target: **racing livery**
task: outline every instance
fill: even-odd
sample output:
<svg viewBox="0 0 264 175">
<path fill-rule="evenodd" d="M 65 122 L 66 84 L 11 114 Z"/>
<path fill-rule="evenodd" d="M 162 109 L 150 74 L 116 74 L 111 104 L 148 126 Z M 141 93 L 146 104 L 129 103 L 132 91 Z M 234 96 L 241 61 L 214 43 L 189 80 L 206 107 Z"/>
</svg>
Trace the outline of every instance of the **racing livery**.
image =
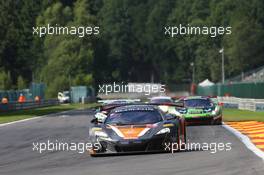
<svg viewBox="0 0 264 175">
<path fill-rule="evenodd" d="M 178 108 L 177 111 L 180 112 L 185 119 L 188 124 L 201 124 L 199 123 L 210 124 L 221 125 L 222 123 L 222 107 L 214 100 L 208 97 L 198 96 L 194 96 L 190 97 L 185 97 L 179 100 L 178 102 L 183 104 L 183 108 Z"/>
<path fill-rule="evenodd" d="M 126 105 L 114 108 L 107 116 L 102 123 L 96 121 L 96 119 L 92 121 L 94 123 L 94 127 L 90 131 L 90 137 L 93 143 L 99 145 L 99 147 L 91 149 L 90 152 L 91 156 L 94 156 L 107 153 L 127 153 L 144 152 L 165 151 L 165 144 L 169 142 L 172 143 L 176 143 L 180 146 L 180 143 L 185 143 L 186 138 L 186 134 L 185 123 L 184 119 L 172 114 L 164 113 L 158 106 L 152 105 L 140 104 L 142 105 Z"/>
</svg>

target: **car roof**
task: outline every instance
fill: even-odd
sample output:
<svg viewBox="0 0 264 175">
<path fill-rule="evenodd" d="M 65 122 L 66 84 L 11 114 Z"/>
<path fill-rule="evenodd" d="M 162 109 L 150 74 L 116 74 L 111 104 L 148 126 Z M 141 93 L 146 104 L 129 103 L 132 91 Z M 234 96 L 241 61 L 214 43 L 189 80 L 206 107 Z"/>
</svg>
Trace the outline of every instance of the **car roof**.
<svg viewBox="0 0 264 175">
<path fill-rule="evenodd" d="M 114 113 L 127 112 L 132 111 L 156 111 L 157 109 L 158 108 L 152 105 L 128 105 L 126 106 L 121 106 L 116 108 L 112 110 L 112 113 Z"/>
</svg>

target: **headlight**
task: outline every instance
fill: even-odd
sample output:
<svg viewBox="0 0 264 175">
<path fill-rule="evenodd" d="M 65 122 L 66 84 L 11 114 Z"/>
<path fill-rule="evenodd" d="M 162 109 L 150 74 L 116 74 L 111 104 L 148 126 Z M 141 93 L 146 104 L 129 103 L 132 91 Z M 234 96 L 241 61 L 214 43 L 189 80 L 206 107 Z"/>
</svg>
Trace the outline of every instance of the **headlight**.
<svg viewBox="0 0 264 175">
<path fill-rule="evenodd" d="M 212 111 L 212 115 L 214 115 L 218 114 L 220 109 L 219 106 L 216 106 L 214 110 Z"/>
<path fill-rule="evenodd" d="M 178 109 L 177 111 L 182 114 L 186 114 L 187 113 L 187 109 L 185 108 L 181 109 Z"/>
<path fill-rule="evenodd" d="M 94 132 L 95 136 L 99 137 L 101 140 L 110 141 L 115 141 L 109 137 L 105 132 L 101 131 L 96 131 Z"/>
<path fill-rule="evenodd" d="M 204 111 L 205 113 L 212 112 L 212 108 L 206 108 L 208 109 L 204 109 Z"/>
<path fill-rule="evenodd" d="M 170 133 L 170 128 L 164 128 L 162 129 L 158 132 L 155 134 L 157 135 L 161 134 Z"/>
<path fill-rule="evenodd" d="M 216 111 L 214 111 L 216 110 L 212 111 L 212 115 L 216 115 Z"/>
<path fill-rule="evenodd" d="M 95 136 L 102 137 L 108 137 L 108 136 L 105 132 L 99 131 L 95 131 L 94 134 Z"/>
</svg>

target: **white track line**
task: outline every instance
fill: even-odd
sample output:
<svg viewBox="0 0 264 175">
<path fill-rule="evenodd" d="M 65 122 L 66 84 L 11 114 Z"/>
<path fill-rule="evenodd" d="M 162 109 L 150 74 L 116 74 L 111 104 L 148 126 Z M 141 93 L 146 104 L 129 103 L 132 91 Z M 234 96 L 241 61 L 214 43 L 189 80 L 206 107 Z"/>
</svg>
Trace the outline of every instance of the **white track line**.
<svg viewBox="0 0 264 175">
<path fill-rule="evenodd" d="M 224 123 L 223 124 L 222 126 L 226 129 L 232 133 L 244 143 L 248 149 L 252 151 L 254 153 L 264 161 L 264 152 L 257 148 L 251 141 L 248 136 L 247 136 L 243 134 L 237 130 L 229 126 Z"/>
<path fill-rule="evenodd" d="M 24 122 L 36 119 L 42 118 L 44 116 L 40 116 L 38 117 L 34 117 L 26 119 L 15 121 L 7 123 L 0 124 L 0 128 L 1 127 L 13 124 Z"/>
<path fill-rule="evenodd" d="M 76 110 L 77 109 L 71 109 L 73 110 L 64 111 L 56 113 L 53 113 L 41 116 L 31 117 L 33 118 L 24 119 L 16 121 L 6 123 L 0 124 L 0 127 L 7 126 L 8 125 L 20 123 L 32 120 L 41 118 L 45 117 L 49 115 L 55 114 L 59 115 L 63 114 L 62 115 L 67 113 L 68 112 Z"/>
</svg>

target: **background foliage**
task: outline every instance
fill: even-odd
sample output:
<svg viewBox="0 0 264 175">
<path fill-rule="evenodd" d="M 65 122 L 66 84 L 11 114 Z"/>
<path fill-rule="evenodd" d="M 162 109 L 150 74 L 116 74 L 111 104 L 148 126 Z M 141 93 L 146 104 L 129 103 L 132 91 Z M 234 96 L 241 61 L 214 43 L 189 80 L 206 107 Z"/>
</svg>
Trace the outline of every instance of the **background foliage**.
<svg viewBox="0 0 264 175">
<path fill-rule="evenodd" d="M 95 85 L 112 81 L 135 82 L 160 82 L 170 84 L 189 82 L 191 78 L 191 62 L 195 63 L 196 82 L 208 78 L 216 82 L 221 80 L 221 57 L 218 52 L 221 47 L 225 46 L 226 66 L 226 76 L 232 76 L 264 64 L 264 1 L 254 0 L 166 0 L 43 0 L 27 0 L 23 1 L 13 0 L 0 1 L 0 89 L 23 88 L 32 81 L 46 82 L 48 89 L 47 96 L 55 96 L 59 90 L 65 90 L 74 85 Z M 100 26 L 100 36 L 80 38 L 76 36 L 48 36 L 40 38 L 32 35 L 32 26 L 48 25 L 46 24 L 68 26 Z M 181 24 L 185 25 L 218 26 L 232 26 L 232 35 L 219 36 L 215 38 L 208 36 L 180 36 L 171 39 L 164 35 L 164 26 L 177 26 Z"/>
</svg>

